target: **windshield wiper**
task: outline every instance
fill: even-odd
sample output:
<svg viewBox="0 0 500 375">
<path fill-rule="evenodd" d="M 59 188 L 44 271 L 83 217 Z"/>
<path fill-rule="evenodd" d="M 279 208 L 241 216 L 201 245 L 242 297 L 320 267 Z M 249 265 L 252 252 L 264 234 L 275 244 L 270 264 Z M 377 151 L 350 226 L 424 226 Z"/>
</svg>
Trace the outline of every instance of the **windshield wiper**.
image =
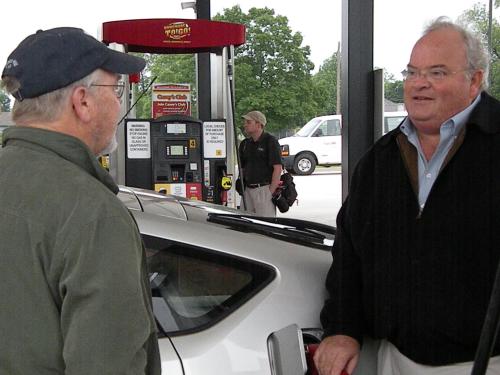
<svg viewBox="0 0 500 375">
<path fill-rule="evenodd" d="M 328 225 L 297 219 L 265 217 L 261 217 L 249 215 L 237 215 L 231 214 L 209 213 L 207 221 L 229 226 L 234 229 L 246 232 L 253 232 L 262 234 L 285 241 L 321 249 L 330 249 L 333 244 L 336 232 L 336 228 Z"/>
</svg>

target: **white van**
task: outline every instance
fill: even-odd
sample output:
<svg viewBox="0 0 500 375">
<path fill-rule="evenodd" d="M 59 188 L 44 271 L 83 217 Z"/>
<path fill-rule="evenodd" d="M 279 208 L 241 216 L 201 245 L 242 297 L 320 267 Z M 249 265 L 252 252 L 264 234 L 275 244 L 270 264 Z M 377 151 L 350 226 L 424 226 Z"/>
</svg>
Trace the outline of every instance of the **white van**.
<svg viewBox="0 0 500 375">
<path fill-rule="evenodd" d="M 282 161 L 286 169 L 300 175 L 309 175 L 314 172 L 316 165 L 322 165 L 326 166 L 338 164 L 341 164 L 342 150 L 341 152 L 342 141 L 341 137 L 342 123 L 341 115 L 328 115 L 313 118 L 307 123 L 293 136 L 279 139 L 281 150 Z M 406 116 L 406 112 L 386 112 L 384 115 L 384 134 L 398 126 Z"/>
<path fill-rule="evenodd" d="M 341 163 L 341 115 L 327 115 L 313 118 L 307 123 L 293 136 L 279 139 L 281 150 L 282 160 L 286 169 L 294 172 L 299 175 L 308 175 L 314 172 L 316 165 L 332 165 Z"/>
</svg>

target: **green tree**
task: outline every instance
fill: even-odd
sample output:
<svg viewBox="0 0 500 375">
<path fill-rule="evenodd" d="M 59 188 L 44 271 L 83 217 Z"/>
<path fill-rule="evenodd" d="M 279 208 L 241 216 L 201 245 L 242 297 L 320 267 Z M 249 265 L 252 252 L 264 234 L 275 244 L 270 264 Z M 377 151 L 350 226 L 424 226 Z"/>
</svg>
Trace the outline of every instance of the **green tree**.
<svg viewBox="0 0 500 375">
<path fill-rule="evenodd" d="M 195 62 L 195 54 L 140 54 L 146 61 L 146 67 L 142 76 L 136 92 L 137 97 L 146 89 L 154 78 L 156 83 L 187 83 L 191 85 L 192 97 L 192 113 L 195 118 L 197 113 Z M 136 118 L 147 118 L 151 117 L 151 95 L 150 92 L 142 97 L 138 102 L 136 108 Z"/>
<path fill-rule="evenodd" d="M 384 94 L 385 98 L 393 102 L 398 103 L 403 103 L 404 99 L 403 94 L 403 80 L 397 80 L 392 73 L 384 72 Z"/>
<path fill-rule="evenodd" d="M 490 85 L 488 92 L 493 96 L 500 99 L 500 60 L 500 26 L 497 20 L 493 17 L 492 28 L 492 43 L 491 47 L 492 53 L 490 57 Z M 488 11 L 485 4 L 476 3 L 471 9 L 467 10 L 459 17 L 458 21 L 483 36 L 484 43 L 487 45 L 488 33 L 488 24 L 489 20 Z M 495 8 L 500 7 L 500 0 L 495 0 Z"/>
<path fill-rule="evenodd" d="M 223 14 L 216 14 L 214 20 L 240 23 L 246 26 L 247 43 L 235 49 L 235 95 L 236 119 L 240 119 L 242 114 L 250 110 L 259 110 L 266 114 L 269 124 L 268 131 L 275 132 L 283 129 L 296 127 L 315 115 L 318 108 L 315 98 L 315 92 L 310 71 L 315 67 L 309 58 L 310 52 L 309 46 L 302 46 L 303 38 L 299 32 L 293 32 L 288 25 L 288 18 L 275 14 L 274 10 L 267 8 L 252 8 L 245 14 L 238 5 L 224 10 Z"/>
<path fill-rule="evenodd" d="M 313 80 L 315 93 L 315 98 L 317 105 L 317 116 L 322 115 L 335 114 L 337 109 L 337 75 L 338 55 L 336 51 L 332 56 L 325 60 L 320 67 L 318 72 L 313 76 Z"/>
<path fill-rule="evenodd" d="M 0 109 L 2 112 L 6 112 L 10 111 L 10 99 L 8 95 L 4 90 L 0 88 Z"/>
</svg>

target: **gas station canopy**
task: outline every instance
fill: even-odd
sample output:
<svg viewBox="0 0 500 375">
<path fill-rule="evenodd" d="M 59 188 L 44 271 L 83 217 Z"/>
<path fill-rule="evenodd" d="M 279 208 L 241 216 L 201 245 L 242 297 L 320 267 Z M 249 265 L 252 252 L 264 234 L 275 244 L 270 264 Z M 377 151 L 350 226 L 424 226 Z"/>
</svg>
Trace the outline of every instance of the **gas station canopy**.
<svg viewBox="0 0 500 375">
<path fill-rule="evenodd" d="M 231 45 L 238 46 L 245 43 L 245 25 L 200 19 L 136 19 L 132 20 L 111 21 L 103 23 L 103 32 L 102 41 L 107 44 L 116 43 L 126 46 L 128 52 L 156 53 L 161 54 L 186 53 L 199 53 L 203 52 L 220 53 L 224 47 Z"/>
</svg>

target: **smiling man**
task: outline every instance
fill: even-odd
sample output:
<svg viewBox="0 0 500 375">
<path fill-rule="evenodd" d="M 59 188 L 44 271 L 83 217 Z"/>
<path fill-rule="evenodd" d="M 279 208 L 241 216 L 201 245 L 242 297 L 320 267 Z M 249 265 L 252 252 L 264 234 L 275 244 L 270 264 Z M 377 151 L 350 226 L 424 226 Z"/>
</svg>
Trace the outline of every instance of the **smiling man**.
<svg viewBox="0 0 500 375">
<path fill-rule="evenodd" d="M 385 375 L 445 375 L 470 373 L 500 256 L 500 103 L 486 93 L 489 60 L 479 38 L 445 18 L 439 18 L 430 25 L 413 49 L 404 76 L 404 95 L 408 116 L 399 127 L 386 135 L 371 148 L 359 163 L 353 176 L 350 192 L 338 215 L 336 240 L 332 252 L 334 256 L 326 284 L 330 297 L 325 303 L 321 316 L 326 336 L 315 354 L 315 361 L 321 375 L 340 375 L 343 370 L 351 374 L 357 364 L 363 337 L 368 336 L 380 340 L 378 355 L 378 373 Z M 496 344 L 490 364 L 492 373 L 500 373 L 500 345 Z"/>
</svg>

